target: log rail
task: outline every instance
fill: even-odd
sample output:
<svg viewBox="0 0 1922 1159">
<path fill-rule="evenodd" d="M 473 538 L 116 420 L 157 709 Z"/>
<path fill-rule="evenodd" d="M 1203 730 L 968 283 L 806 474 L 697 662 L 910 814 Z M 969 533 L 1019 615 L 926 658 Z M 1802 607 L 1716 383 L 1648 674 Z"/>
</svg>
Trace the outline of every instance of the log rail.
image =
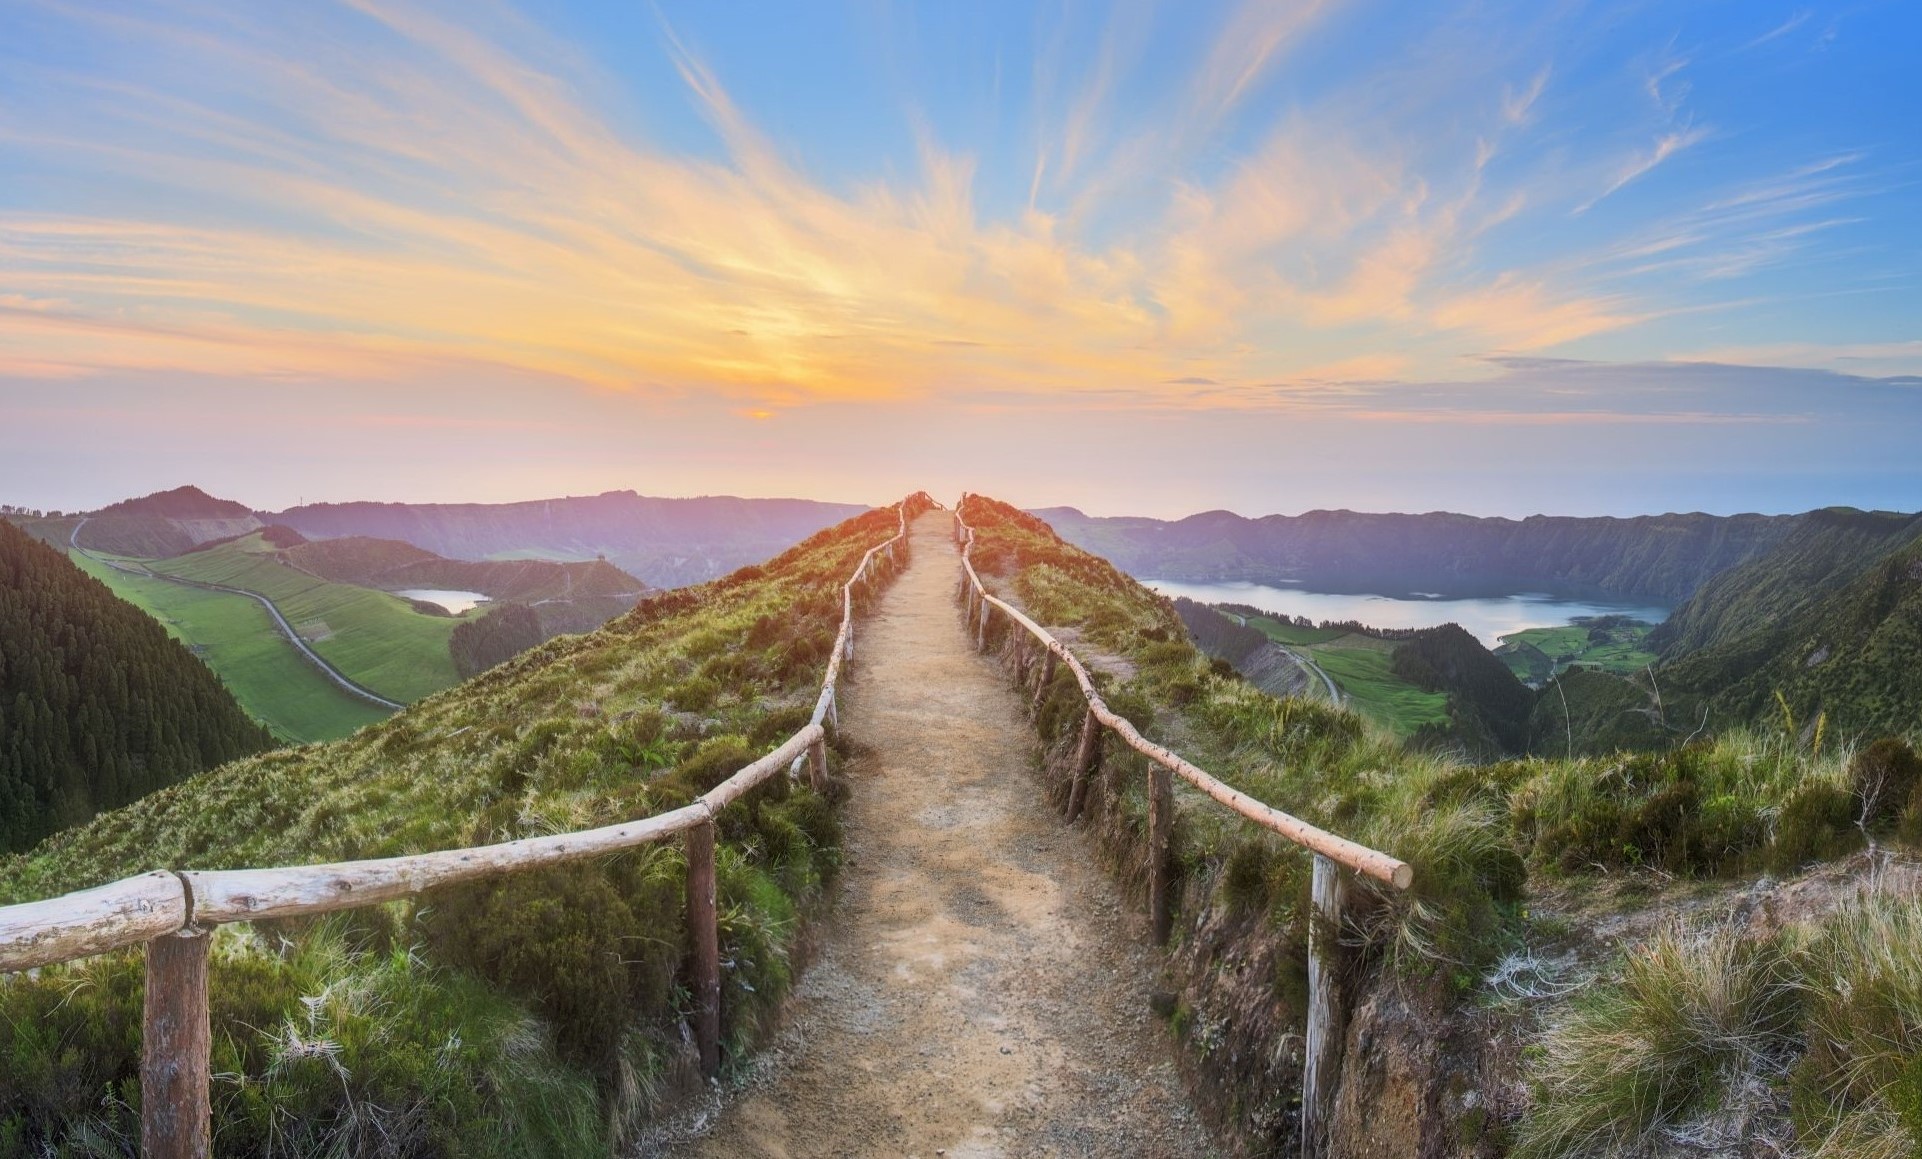
<svg viewBox="0 0 1922 1159">
<path fill-rule="evenodd" d="M 969 497 L 965 493 L 954 508 L 955 539 L 962 552 L 961 596 L 968 628 L 980 651 L 988 651 L 990 616 L 998 612 L 1045 651 L 1037 672 L 1031 706 L 1038 710 L 1061 664 L 1069 667 L 1088 706 L 1069 767 L 1068 822 L 1073 823 L 1081 813 L 1089 781 L 1100 764 L 1104 729 L 1149 762 L 1148 882 L 1150 923 L 1156 943 L 1166 943 L 1172 929 L 1170 840 L 1173 816 L 1172 776 L 1177 776 L 1224 807 L 1313 853 L 1312 901 L 1316 914 L 1310 926 L 1308 1019 L 1303 1074 L 1301 1135 L 1303 1156 L 1312 1157 L 1325 1152 L 1323 1133 L 1339 1059 L 1343 1017 L 1336 988 L 1344 870 L 1372 878 L 1402 891 L 1413 883 L 1413 868 L 1405 862 L 1312 825 L 1238 791 L 1172 751 L 1141 736 L 1132 723 L 1106 706 L 1086 667 L 1067 646 L 1017 608 L 987 591 L 970 558 L 977 535 L 964 519 Z M 1016 669 L 1025 680 L 1026 642 L 1015 636 Z"/>
<path fill-rule="evenodd" d="M 869 548 L 842 589 L 843 616 L 811 720 L 786 741 L 688 805 L 654 816 L 600 828 L 462 849 L 330 864 L 238 870 L 158 871 L 45 900 L 0 907 L 0 974 L 27 970 L 145 943 L 147 972 L 142 1061 L 142 1154 L 152 1159 L 205 1158 L 211 1149 L 208 966 L 211 927 L 226 923 L 326 913 L 408 897 L 429 889 L 602 855 L 683 834 L 688 862 L 686 899 L 695 1003 L 694 1036 L 704 1072 L 712 1076 L 719 1064 L 721 987 L 715 876 L 715 816 L 728 805 L 783 771 L 796 777 L 805 763 L 812 788 L 827 788 L 826 741 L 829 727 L 838 727 L 837 692 L 845 663 L 852 659 L 857 594 L 865 598 L 893 573 L 907 542 L 911 497 L 893 505 L 899 526 L 894 536 Z"/>
</svg>

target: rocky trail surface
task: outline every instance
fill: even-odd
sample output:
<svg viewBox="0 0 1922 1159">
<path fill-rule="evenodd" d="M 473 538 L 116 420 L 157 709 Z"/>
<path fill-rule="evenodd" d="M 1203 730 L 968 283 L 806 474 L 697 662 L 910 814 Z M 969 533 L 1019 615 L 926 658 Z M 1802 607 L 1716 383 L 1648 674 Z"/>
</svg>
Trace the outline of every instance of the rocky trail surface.
<svg viewBox="0 0 1922 1159">
<path fill-rule="evenodd" d="M 857 677 L 841 703 L 841 720 L 856 755 L 848 771 L 853 794 L 844 811 L 848 860 L 818 955 L 800 980 L 789 1023 L 730 1099 L 643 1146 L 642 1154 L 791 1159 L 820 1156 L 1016 1157 L 1041 1156 L 1205 1156 L 1216 1153 L 1175 1070 L 1172 1037 L 1148 1004 L 1157 969 L 1144 927 L 1098 864 L 1090 837 L 1062 826 L 1032 776 L 1033 734 L 1017 696 L 995 664 L 970 650 L 952 597 L 959 569 L 949 512 L 934 510 L 913 525 L 913 561 L 857 632 Z"/>
</svg>

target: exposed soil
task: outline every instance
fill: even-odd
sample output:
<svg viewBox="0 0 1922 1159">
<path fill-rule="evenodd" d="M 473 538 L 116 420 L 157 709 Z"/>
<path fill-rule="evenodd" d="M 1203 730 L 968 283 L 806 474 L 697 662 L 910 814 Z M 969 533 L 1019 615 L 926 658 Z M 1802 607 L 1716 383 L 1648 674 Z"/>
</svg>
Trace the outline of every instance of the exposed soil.
<svg viewBox="0 0 1922 1159">
<path fill-rule="evenodd" d="M 1160 961 L 1144 941 L 1146 929 L 1099 867 L 1087 835 L 1066 829 L 1045 802 L 1032 772 L 1035 741 L 1018 698 L 997 667 L 968 648 L 953 595 L 959 572 L 947 511 L 924 515 L 913 527 L 913 560 L 870 619 L 857 627 L 855 681 L 843 697 L 840 717 L 857 756 L 848 770 L 853 794 L 844 811 L 848 860 L 820 954 L 800 981 L 789 1024 L 725 1107 L 681 1123 L 677 1138 L 653 1141 L 642 1153 L 780 1159 L 820 1156 L 1206 1156 L 1220 1151 L 1208 1138 L 1175 1070 L 1171 1032 L 1149 1009 Z"/>
</svg>

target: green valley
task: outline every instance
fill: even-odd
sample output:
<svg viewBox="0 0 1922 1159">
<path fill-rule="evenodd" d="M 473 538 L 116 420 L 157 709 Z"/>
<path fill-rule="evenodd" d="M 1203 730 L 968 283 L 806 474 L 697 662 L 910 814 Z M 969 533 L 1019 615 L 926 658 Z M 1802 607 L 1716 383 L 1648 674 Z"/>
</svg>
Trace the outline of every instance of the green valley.
<svg viewBox="0 0 1922 1159">
<path fill-rule="evenodd" d="M 1571 624 L 1555 627 L 1533 628 L 1505 635 L 1495 652 L 1522 681 L 1538 687 L 1551 677 L 1578 665 L 1620 675 L 1638 671 L 1656 662 L 1658 656 L 1645 645 L 1655 625 L 1628 617 L 1611 615 L 1578 618 Z"/>
<path fill-rule="evenodd" d="M 75 565 L 104 582 L 116 595 L 149 613 L 172 635 L 193 650 L 217 672 L 246 712 L 284 740 L 302 744 L 335 739 L 389 716 L 389 712 L 339 687 L 287 643 L 263 608 L 249 597 L 187 586 L 126 570 L 77 551 L 69 554 Z"/>
<path fill-rule="evenodd" d="M 257 531 L 232 541 L 146 565 L 156 573 L 194 582 L 244 589 L 268 597 L 309 645 L 350 679 L 386 697 L 408 703 L 454 684 L 459 679 L 447 646 L 457 620 L 453 617 L 424 614 L 399 596 L 353 585 L 326 581 L 281 562 L 275 555 L 278 548 Z"/>
</svg>

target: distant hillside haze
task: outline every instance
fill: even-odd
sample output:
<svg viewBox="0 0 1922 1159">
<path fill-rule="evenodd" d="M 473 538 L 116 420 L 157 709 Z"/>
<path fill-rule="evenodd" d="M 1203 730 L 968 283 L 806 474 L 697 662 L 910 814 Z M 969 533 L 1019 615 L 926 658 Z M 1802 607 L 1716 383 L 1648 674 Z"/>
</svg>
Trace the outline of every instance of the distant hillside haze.
<svg viewBox="0 0 1922 1159">
<path fill-rule="evenodd" d="M 77 521 L 69 520 L 66 526 L 76 528 L 74 542 L 84 549 L 108 554 L 144 558 L 165 558 L 181 554 L 203 544 L 231 538 L 259 529 L 262 524 L 244 504 L 214 497 L 197 487 L 188 485 L 112 504 Z M 42 536 L 56 541 L 56 535 Z"/>
<path fill-rule="evenodd" d="M 1629 518 L 1535 516 L 1519 520 L 1451 514 L 1371 514 L 1340 510 L 1252 518 L 1214 510 L 1174 521 L 1135 517 L 1091 517 L 1070 506 L 1034 510 L 1067 541 L 1105 557 L 1137 577 L 1199 582 L 1239 581 L 1300 585 L 1310 590 L 1398 595 L 1422 592 L 1451 597 L 1507 595 L 1525 591 L 1601 594 L 1616 598 L 1675 603 L 1689 597 L 1706 579 L 1764 553 L 1783 541 L 1804 516 L 1673 514 Z"/>
<path fill-rule="evenodd" d="M 484 560 L 513 556 L 590 561 L 601 555 L 623 571 L 660 588 L 705 581 L 771 557 L 820 530 L 869 510 L 864 506 L 789 499 L 749 499 L 733 497 L 655 498 L 624 490 L 588 496 L 499 504 L 420 504 L 361 502 L 311 504 L 261 516 L 265 521 L 290 526 L 313 540 L 358 536 L 400 541 L 455 560 Z"/>
<path fill-rule="evenodd" d="M 0 520 L 0 851 L 23 849 L 57 829 L 85 821 L 99 811 L 120 807 L 206 768 L 271 747 L 269 732 L 250 720 L 214 673 L 152 618 L 82 572 L 60 552 Z"/>
<path fill-rule="evenodd" d="M 250 509 L 238 502 L 216 498 L 195 486 L 187 485 L 117 502 L 92 513 L 101 517 L 120 515 L 141 515 L 183 519 L 246 519 L 254 514 Z"/>
</svg>

